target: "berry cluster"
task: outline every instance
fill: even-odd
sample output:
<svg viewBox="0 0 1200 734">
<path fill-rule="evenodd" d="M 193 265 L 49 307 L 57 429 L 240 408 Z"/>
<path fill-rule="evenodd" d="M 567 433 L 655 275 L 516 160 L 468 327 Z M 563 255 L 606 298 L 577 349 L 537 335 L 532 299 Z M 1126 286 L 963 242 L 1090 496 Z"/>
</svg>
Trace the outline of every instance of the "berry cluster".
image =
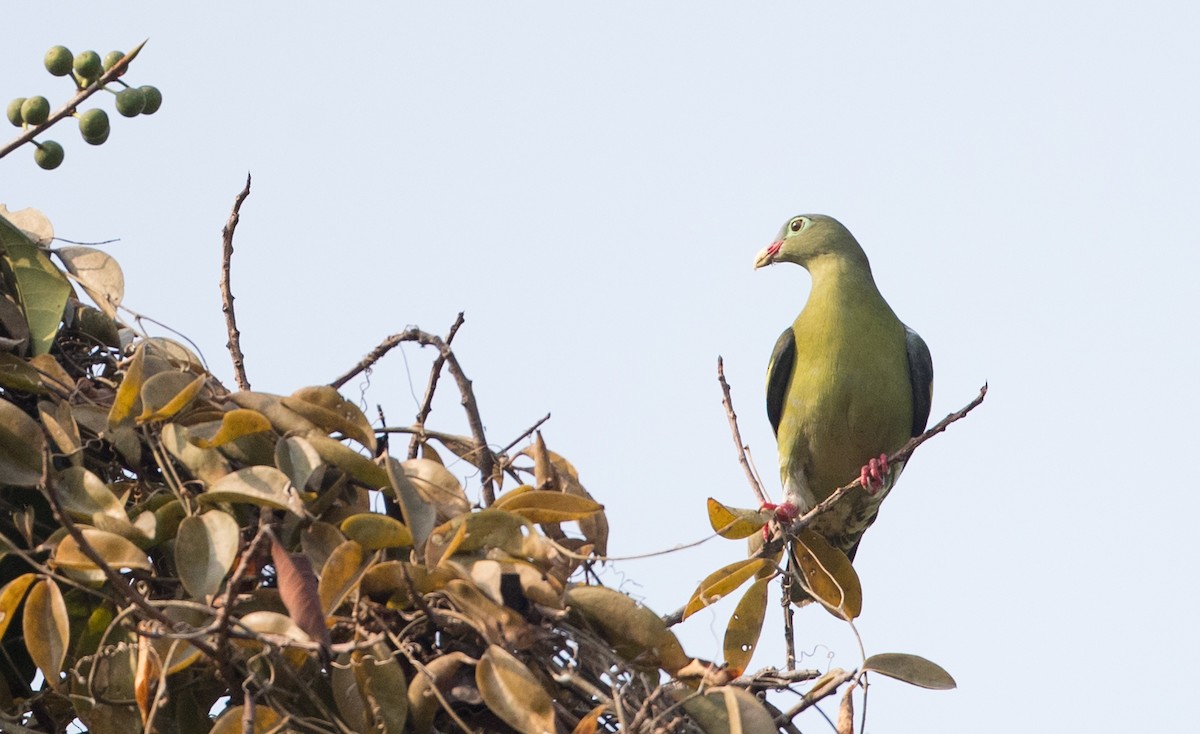
<svg viewBox="0 0 1200 734">
<path fill-rule="evenodd" d="M 56 45 L 45 54 L 44 63 L 46 70 L 55 77 L 72 76 L 79 94 L 100 89 L 114 93 L 116 112 L 125 117 L 154 114 L 162 104 L 162 94 L 156 87 L 147 85 L 133 87 L 119 79 L 140 47 L 129 54 L 113 50 L 102 59 L 97 52 L 89 50 L 74 54 L 64 46 Z M 42 96 L 14 98 L 7 106 L 7 119 L 15 126 L 24 129 L 50 126 L 67 115 L 59 112 L 52 120 L 49 100 Z M 100 145 L 108 139 L 110 132 L 109 115 L 101 108 L 93 108 L 81 112 L 72 108 L 68 112 L 78 119 L 80 134 L 85 142 L 92 145 Z M 42 168 L 49 170 L 59 167 L 64 158 L 64 149 L 57 141 L 33 141 L 35 162 Z M 119 85 L 120 89 L 110 89 L 109 84 Z"/>
</svg>

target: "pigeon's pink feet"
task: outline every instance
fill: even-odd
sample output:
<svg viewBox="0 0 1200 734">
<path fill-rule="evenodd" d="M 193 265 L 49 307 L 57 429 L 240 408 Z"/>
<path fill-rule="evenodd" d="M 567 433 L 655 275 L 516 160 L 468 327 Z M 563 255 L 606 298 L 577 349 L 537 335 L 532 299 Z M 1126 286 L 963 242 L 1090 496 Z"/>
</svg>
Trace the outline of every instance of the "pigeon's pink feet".
<svg viewBox="0 0 1200 734">
<path fill-rule="evenodd" d="M 790 502 L 785 502 L 777 505 L 772 503 L 764 503 L 760 509 L 774 513 L 774 520 L 783 526 L 790 524 L 800 513 L 799 508 L 794 504 Z M 764 541 L 769 541 L 771 537 L 770 523 L 769 522 L 763 526 L 763 533 Z"/>
<path fill-rule="evenodd" d="M 873 496 L 883 489 L 888 471 L 888 462 L 886 454 L 882 454 L 877 458 L 872 458 L 867 464 L 862 467 L 860 474 L 860 481 L 864 490 L 869 494 Z"/>
</svg>

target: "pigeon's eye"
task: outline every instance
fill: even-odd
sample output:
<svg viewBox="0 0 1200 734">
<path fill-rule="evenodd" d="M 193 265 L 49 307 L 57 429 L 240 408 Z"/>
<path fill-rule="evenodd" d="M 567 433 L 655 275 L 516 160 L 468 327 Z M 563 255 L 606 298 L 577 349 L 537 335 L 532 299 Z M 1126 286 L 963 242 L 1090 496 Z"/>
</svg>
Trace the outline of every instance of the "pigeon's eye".
<svg viewBox="0 0 1200 734">
<path fill-rule="evenodd" d="M 790 230 L 793 232 L 798 232 L 803 228 L 804 224 L 804 219 L 797 219 L 793 220 L 790 226 Z"/>
</svg>

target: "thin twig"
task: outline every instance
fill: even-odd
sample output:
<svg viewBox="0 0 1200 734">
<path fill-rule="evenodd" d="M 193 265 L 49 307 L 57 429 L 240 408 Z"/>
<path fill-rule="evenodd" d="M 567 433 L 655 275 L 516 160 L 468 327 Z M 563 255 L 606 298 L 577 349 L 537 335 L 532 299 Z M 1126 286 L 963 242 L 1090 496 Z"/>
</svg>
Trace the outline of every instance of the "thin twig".
<svg viewBox="0 0 1200 734">
<path fill-rule="evenodd" d="M 439 353 L 432 364 L 429 378 L 421 406 L 417 413 L 414 425 L 419 429 L 423 429 L 428 416 L 432 409 L 432 402 L 440 375 L 445 362 L 445 357 Z M 464 322 L 464 312 L 459 312 L 447 335 L 445 341 L 446 345 L 450 345 L 458 330 Z M 418 433 L 413 435 L 411 439 L 407 458 L 412 459 L 416 458 L 422 435 Z"/>
<path fill-rule="evenodd" d="M 386 338 L 352 368 L 329 384 L 338 389 L 351 379 L 369 368 L 395 347 L 404 342 L 415 342 L 423 346 L 432 346 L 437 348 L 456 383 L 462 396 L 461 403 L 464 408 L 479 457 L 475 464 L 480 470 L 482 479 L 483 505 L 488 507 L 495 502 L 494 478 L 495 456 L 488 447 L 482 421 L 471 382 L 465 375 L 449 345 L 439 337 L 413 327 Z"/>
<path fill-rule="evenodd" d="M 531 426 L 497 453 L 500 455 L 504 455 L 517 444 L 531 435 L 546 422 L 550 419 L 552 414 L 548 413 Z"/>
<path fill-rule="evenodd" d="M 44 123 L 31 127 L 8 143 L 0 147 L 0 159 L 29 141 L 61 120 L 74 114 L 78 106 L 94 94 L 102 90 L 106 84 L 115 80 L 127 71 L 129 65 L 147 42 L 143 41 L 93 83 L 79 90 L 69 101 L 48 117 Z"/>
<path fill-rule="evenodd" d="M 226 345 L 232 360 L 237 384 L 240 390 L 249 391 L 251 387 L 246 375 L 243 353 L 240 346 L 240 332 L 237 328 L 234 307 L 234 298 L 230 286 L 231 262 L 233 251 L 233 236 L 240 219 L 240 208 L 250 192 L 251 177 L 248 172 L 245 186 L 235 199 L 230 216 L 222 231 L 223 246 L 222 271 L 220 286 L 222 301 L 222 311 L 225 316 L 229 339 Z"/>
<path fill-rule="evenodd" d="M 745 445 L 741 437 L 736 414 L 733 409 L 730 386 L 725 378 L 723 367 L 723 358 L 718 355 L 717 368 L 718 379 L 723 393 L 723 403 L 730 425 L 737 450 L 739 461 L 745 472 L 752 488 L 756 495 L 761 506 L 767 504 L 767 499 L 763 488 L 752 470 L 746 455 Z"/>
<path fill-rule="evenodd" d="M 778 727 L 789 721 L 800 713 L 814 705 L 821 700 L 837 692 L 841 685 L 853 679 L 858 673 L 854 670 L 839 670 L 831 671 L 829 678 L 801 698 L 800 702 L 781 715 L 775 718 L 774 722 Z"/>
</svg>

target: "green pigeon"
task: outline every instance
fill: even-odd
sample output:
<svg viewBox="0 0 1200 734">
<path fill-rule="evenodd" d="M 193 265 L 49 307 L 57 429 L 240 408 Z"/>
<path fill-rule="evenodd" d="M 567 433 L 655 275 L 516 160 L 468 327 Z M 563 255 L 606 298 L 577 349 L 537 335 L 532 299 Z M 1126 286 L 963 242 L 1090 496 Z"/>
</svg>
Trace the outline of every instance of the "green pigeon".
<svg viewBox="0 0 1200 734">
<path fill-rule="evenodd" d="M 778 339 L 769 363 L 767 379 L 767 412 L 777 438 L 784 502 L 776 510 L 781 520 L 789 520 L 811 509 L 838 488 L 859 477 L 863 483 L 808 526 L 853 560 L 863 532 L 875 521 L 880 505 L 904 466 L 899 461 L 889 466 L 886 457 L 925 429 L 931 409 L 933 368 L 929 348 L 918 334 L 900 321 L 878 290 L 865 253 L 851 233 L 839 221 L 825 215 L 801 215 L 786 221 L 775 241 L 756 255 L 755 269 L 779 262 L 797 263 L 809 271 L 813 283 L 804 309 Z"/>
</svg>

